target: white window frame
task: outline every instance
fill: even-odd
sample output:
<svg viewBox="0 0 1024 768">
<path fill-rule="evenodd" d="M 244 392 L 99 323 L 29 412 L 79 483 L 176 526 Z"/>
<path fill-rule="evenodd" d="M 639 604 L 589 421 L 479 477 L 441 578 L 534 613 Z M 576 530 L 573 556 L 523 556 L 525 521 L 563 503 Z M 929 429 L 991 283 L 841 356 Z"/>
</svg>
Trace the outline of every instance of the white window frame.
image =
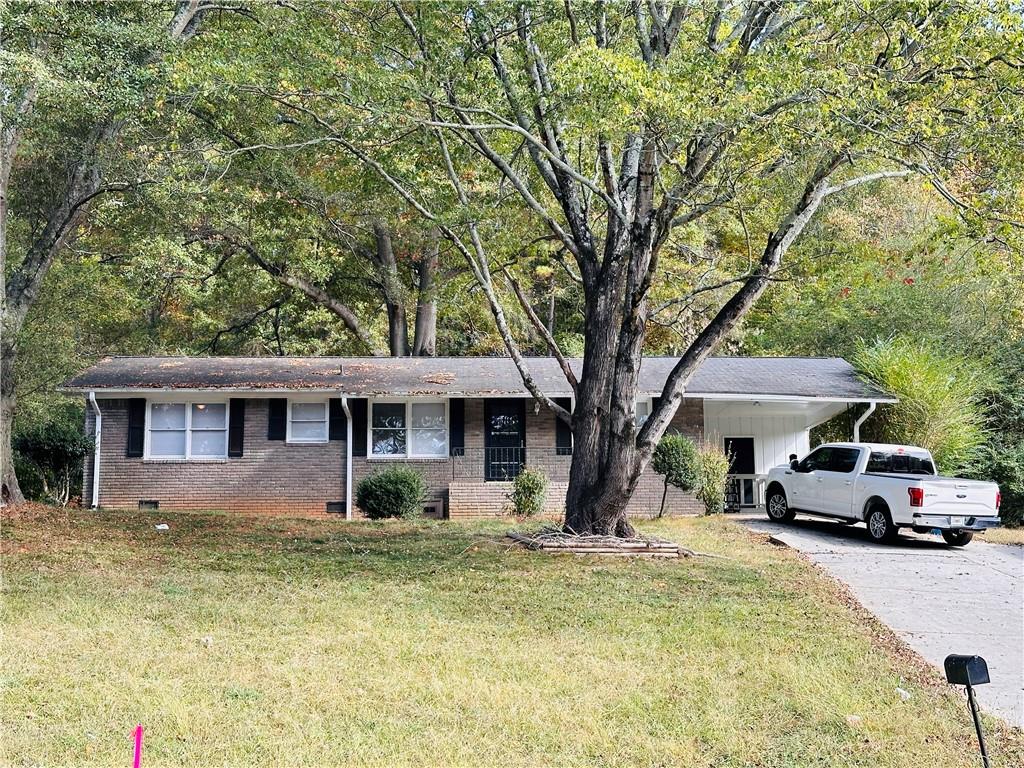
<svg viewBox="0 0 1024 768">
<path fill-rule="evenodd" d="M 374 460 L 403 460 L 412 459 L 445 460 L 449 458 L 451 450 L 450 417 L 450 398 L 376 398 L 368 400 L 367 429 L 367 457 Z M 412 404 L 443 404 L 444 408 L 446 451 L 442 454 L 417 454 L 411 453 L 413 428 L 411 424 Z M 405 414 L 406 454 L 373 454 L 373 405 L 378 404 L 405 404 Z"/>
<path fill-rule="evenodd" d="M 230 408 L 227 398 L 215 397 L 184 399 L 170 398 L 147 398 L 144 437 L 144 447 L 143 460 L 176 462 L 177 461 L 214 462 L 225 462 L 228 456 L 230 433 Z M 173 404 L 185 406 L 185 455 L 151 455 L 152 407 L 156 404 Z M 192 456 L 192 407 L 197 404 L 212 405 L 225 405 L 225 425 L 223 429 L 225 436 L 225 449 L 223 454 L 215 456 L 204 455 Z M 196 431 L 222 431 L 201 429 Z"/>
<path fill-rule="evenodd" d="M 653 412 L 653 397 L 638 397 L 635 402 L 634 413 L 634 422 L 638 430 L 643 425 Z M 642 421 L 637 421 L 636 406 L 642 403 L 647 404 L 647 414 Z"/>
<path fill-rule="evenodd" d="M 329 442 L 330 426 L 330 411 L 329 398 L 317 397 L 304 398 L 300 397 L 295 398 L 289 397 L 287 401 L 286 426 L 286 443 L 304 445 L 324 444 Z M 324 405 L 324 429 L 322 438 L 293 438 L 292 431 L 292 409 L 294 403 L 307 404 L 312 403 Z M 317 423 L 312 421 L 305 421 L 302 423 Z"/>
</svg>

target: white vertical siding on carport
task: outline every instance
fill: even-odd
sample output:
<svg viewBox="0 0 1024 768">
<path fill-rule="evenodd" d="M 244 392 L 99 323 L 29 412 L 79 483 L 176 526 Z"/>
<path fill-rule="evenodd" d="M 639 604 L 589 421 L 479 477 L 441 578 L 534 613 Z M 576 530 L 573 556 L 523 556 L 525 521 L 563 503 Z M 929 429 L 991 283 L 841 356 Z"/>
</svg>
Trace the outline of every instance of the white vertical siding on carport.
<svg viewBox="0 0 1024 768">
<path fill-rule="evenodd" d="M 802 457 L 809 452 L 809 429 L 841 412 L 847 407 L 847 403 L 795 401 L 704 400 L 704 417 L 705 435 L 721 447 L 725 437 L 750 437 L 754 438 L 755 472 L 759 475 L 765 475 L 771 467 L 787 463 L 790 453 Z"/>
</svg>

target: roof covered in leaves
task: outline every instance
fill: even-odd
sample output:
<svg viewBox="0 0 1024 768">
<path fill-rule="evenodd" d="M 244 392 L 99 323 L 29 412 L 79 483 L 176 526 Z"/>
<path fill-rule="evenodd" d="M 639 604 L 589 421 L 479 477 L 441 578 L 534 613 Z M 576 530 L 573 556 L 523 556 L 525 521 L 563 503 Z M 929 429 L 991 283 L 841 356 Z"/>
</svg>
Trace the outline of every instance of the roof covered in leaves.
<svg viewBox="0 0 1024 768">
<path fill-rule="evenodd" d="M 330 357 L 107 357 L 63 384 L 68 391 L 126 392 L 180 390 L 255 391 L 327 391 L 356 396 L 406 396 L 427 395 L 472 397 L 529 395 L 511 358 L 493 357 L 382 358 Z M 751 357 L 717 357 L 706 360 L 686 388 L 688 397 L 712 397 L 821 398 L 852 401 L 889 400 L 894 398 L 860 379 L 849 363 L 841 358 Z M 571 390 L 555 358 L 525 358 L 526 365 L 540 389 L 549 396 L 569 396 Z M 647 357 L 641 364 L 639 392 L 648 395 L 659 394 L 677 357 Z M 578 376 L 583 368 L 581 358 L 570 361 Z"/>
</svg>

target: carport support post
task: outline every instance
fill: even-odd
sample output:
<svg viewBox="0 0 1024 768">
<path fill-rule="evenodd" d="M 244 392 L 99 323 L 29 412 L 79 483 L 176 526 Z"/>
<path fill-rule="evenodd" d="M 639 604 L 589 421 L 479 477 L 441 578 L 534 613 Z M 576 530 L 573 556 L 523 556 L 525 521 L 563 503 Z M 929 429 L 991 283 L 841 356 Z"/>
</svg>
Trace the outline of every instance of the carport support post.
<svg viewBox="0 0 1024 768">
<path fill-rule="evenodd" d="M 348 403 L 347 398 L 344 394 L 340 394 L 341 406 L 346 418 L 346 456 L 345 479 L 346 521 L 352 521 L 352 458 L 353 454 L 352 441 L 353 436 L 352 415 Z"/>
<path fill-rule="evenodd" d="M 977 704 L 972 684 L 968 683 L 966 687 L 969 704 L 973 719 L 979 743 L 982 760 L 984 768 L 990 768 L 990 764 L 983 732 L 979 708 Z"/>
</svg>

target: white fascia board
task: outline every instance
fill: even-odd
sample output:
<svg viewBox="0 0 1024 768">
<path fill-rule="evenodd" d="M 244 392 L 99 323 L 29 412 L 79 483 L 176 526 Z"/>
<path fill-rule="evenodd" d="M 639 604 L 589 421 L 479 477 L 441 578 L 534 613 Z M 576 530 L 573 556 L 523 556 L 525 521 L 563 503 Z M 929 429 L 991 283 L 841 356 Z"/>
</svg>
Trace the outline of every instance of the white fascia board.
<svg viewBox="0 0 1024 768">
<path fill-rule="evenodd" d="M 834 403 L 851 403 L 868 402 L 891 403 L 899 402 L 897 398 L 880 396 L 846 397 L 791 395 L 761 394 L 751 393 L 737 394 L 707 393 L 687 392 L 684 397 L 698 399 L 728 401 L 803 402 Z"/>
<path fill-rule="evenodd" d="M 63 389 L 64 392 L 86 394 L 90 391 L 110 397 L 157 393 L 164 394 L 219 393 L 242 394 L 257 397 L 264 395 L 337 395 L 339 390 L 335 388 L 269 388 L 221 387 L 193 388 L 151 387 L 127 389 L 121 388 Z M 749 393 L 713 393 L 685 392 L 683 398 L 725 401 L 757 401 L 839 403 L 898 403 L 898 398 L 877 396 L 848 397 L 784 395 Z M 393 390 L 386 393 L 376 392 L 363 393 L 357 392 L 346 392 L 348 397 L 399 397 L 403 398 L 438 397 L 486 398 L 491 397 L 531 397 L 530 393 L 518 391 L 459 392 L 455 391 L 434 392 Z M 639 397 L 660 397 L 661 391 L 637 393 Z M 561 392 L 543 393 L 550 397 L 568 397 L 571 393 Z"/>
</svg>

